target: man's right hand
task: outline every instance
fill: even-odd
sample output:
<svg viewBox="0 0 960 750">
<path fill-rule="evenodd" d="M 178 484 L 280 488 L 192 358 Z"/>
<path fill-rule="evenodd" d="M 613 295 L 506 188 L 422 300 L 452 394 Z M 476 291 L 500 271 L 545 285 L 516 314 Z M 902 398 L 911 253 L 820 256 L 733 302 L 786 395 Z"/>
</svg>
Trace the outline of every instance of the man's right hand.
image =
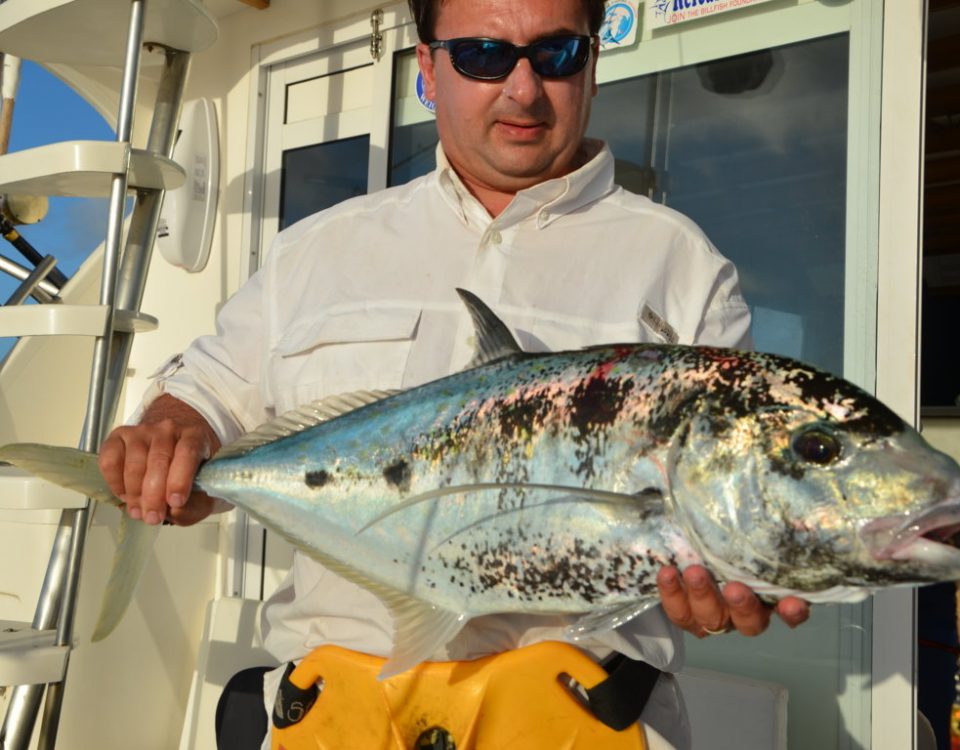
<svg viewBox="0 0 960 750">
<path fill-rule="evenodd" d="M 164 393 L 150 405 L 139 424 L 115 428 L 102 444 L 99 455 L 99 468 L 114 494 L 125 503 L 130 517 L 154 525 L 167 520 L 178 525 L 191 525 L 210 515 L 214 506 L 214 498 L 193 489 L 193 482 L 200 465 L 219 450 L 220 442 L 213 430 L 201 414 L 185 403 Z"/>
</svg>

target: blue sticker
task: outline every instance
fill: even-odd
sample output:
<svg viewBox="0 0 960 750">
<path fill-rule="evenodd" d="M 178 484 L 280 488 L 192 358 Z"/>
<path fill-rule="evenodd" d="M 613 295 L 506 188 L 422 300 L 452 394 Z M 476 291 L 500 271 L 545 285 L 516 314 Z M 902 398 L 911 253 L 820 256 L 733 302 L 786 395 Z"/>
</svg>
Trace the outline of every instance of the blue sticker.
<svg viewBox="0 0 960 750">
<path fill-rule="evenodd" d="M 627 38 L 634 27 L 636 21 L 634 9 L 628 4 L 624 2 L 614 2 L 607 7 L 604 20 L 599 33 L 601 45 L 617 45 Z"/>
<path fill-rule="evenodd" d="M 425 108 L 431 112 L 435 112 L 436 104 L 433 100 L 428 98 L 426 94 L 424 80 L 422 72 L 419 72 L 416 80 L 416 93 L 419 101 Z"/>
</svg>

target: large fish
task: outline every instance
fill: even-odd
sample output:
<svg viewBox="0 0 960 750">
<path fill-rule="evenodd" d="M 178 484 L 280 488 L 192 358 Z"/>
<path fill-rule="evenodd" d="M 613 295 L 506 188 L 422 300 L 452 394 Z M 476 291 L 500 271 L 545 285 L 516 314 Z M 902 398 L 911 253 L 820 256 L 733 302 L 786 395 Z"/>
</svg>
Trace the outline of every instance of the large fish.
<svg viewBox="0 0 960 750">
<path fill-rule="evenodd" d="M 842 379 L 785 357 L 704 347 L 627 344 L 548 354 L 523 353 L 503 323 L 473 295 L 461 293 L 475 321 L 479 353 L 471 369 L 404 392 L 327 400 L 286 415 L 222 451 L 199 471 L 195 484 L 210 494 L 229 500 L 337 572 L 375 591 L 394 611 L 397 636 L 388 674 L 425 660 L 477 615 L 513 612 L 572 615 L 576 634 L 598 632 L 623 623 L 657 602 L 655 575 L 662 565 L 706 564 L 720 580 L 739 580 L 768 595 L 796 593 L 813 602 L 858 600 L 882 586 L 960 579 L 960 551 L 947 543 L 960 522 L 960 469 L 879 401 Z M 92 456 L 36 446 L 7 446 L 0 457 L 109 502 Z M 120 561 L 112 598 L 128 598 L 137 574 Z M 146 525 L 128 521 L 128 536 L 142 558 Z M 123 610 L 111 604 L 101 633 Z"/>
</svg>

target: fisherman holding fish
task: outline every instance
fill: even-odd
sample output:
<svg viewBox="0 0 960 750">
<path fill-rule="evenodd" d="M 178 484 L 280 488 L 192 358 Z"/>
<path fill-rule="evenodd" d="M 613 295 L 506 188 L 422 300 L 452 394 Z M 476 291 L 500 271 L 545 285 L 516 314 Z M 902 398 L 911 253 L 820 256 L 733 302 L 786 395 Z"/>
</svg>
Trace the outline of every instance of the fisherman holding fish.
<svg viewBox="0 0 960 750">
<path fill-rule="evenodd" d="M 408 388 L 459 371 L 471 361 L 472 326 L 454 290 L 468 288 L 497 309 L 528 351 L 555 351 L 620 340 L 749 347 L 749 317 L 733 268 L 688 219 L 613 185 L 613 156 L 604 144 L 585 137 L 593 95 L 604 0 L 409 0 L 421 40 L 416 50 L 427 93 L 435 102 L 439 139 L 436 170 L 406 185 L 351 200 L 301 221 L 278 235 L 262 269 L 222 308 L 215 335 L 200 338 L 159 374 L 135 425 L 117 428 L 101 446 L 100 470 L 133 519 L 189 525 L 216 511 L 218 501 L 192 489 L 198 468 L 223 446 L 271 418 L 307 402 L 345 392 Z M 264 607 L 265 646 L 282 662 L 298 661 L 316 647 L 332 643 L 360 652 L 388 656 L 393 644 L 392 617 L 373 594 L 298 553 L 289 576 Z M 771 613 L 744 584 L 730 583 L 720 593 L 705 568 L 693 565 L 682 572 L 664 567 L 657 580 L 663 605 L 579 644 L 599 661 L 616 652 L 669 672 L 680 667 L 680 628 L 699 636 L 734 630 L 753 636 L 766 629 Z M 450 643 L 438 644 L 436 659 L 471 659 L 547 640 L 565 640 L 563 617 L 492 615 L 472 620 Z M 674 680 L 661 676 L 641 718 L 678 748 L 689 747 L 689 734 Z M 809 615 L 805 602 L 788 596 L 773 610 L 791 627 Z M 268 707 L 280 677 L 271 672 L 265 679 Z"/>
</svg>

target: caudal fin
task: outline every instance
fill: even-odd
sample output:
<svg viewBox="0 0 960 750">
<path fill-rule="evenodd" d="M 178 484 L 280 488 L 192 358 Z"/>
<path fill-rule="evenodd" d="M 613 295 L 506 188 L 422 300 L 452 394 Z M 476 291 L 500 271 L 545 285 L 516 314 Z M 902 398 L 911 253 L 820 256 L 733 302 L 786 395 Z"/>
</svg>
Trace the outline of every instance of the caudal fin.
<svg viewBox="0 0 960 750">
<path fill-rule="evenodd" d="M 78 449 L 28 443 L 4 445 L 0 450 L 0 461 L 12 464 L 54 484 L 73 490 L 98 501 L 119 507 L 122 503 L 112 492 L 98 469 L 96 455 Z"/>
<path fill-rule="evenodd" d="M 76 491 L 99 502 L 121 507 L 122 503 L 112 492 L 99 471 L 96 455 L 73 448 L 23 443 L 0 447 L 0 461 L 12 464 L 54 484 Z M 150 555 L 159 527 L 131 520 L 124 514 L 120 526 L 120 541 L 113 560 L 110 576 L 104 595 L 99 618 L 92 640 L 100 640 L 112 632 L 129 605 L 143 569 Z"/>
</svg>

